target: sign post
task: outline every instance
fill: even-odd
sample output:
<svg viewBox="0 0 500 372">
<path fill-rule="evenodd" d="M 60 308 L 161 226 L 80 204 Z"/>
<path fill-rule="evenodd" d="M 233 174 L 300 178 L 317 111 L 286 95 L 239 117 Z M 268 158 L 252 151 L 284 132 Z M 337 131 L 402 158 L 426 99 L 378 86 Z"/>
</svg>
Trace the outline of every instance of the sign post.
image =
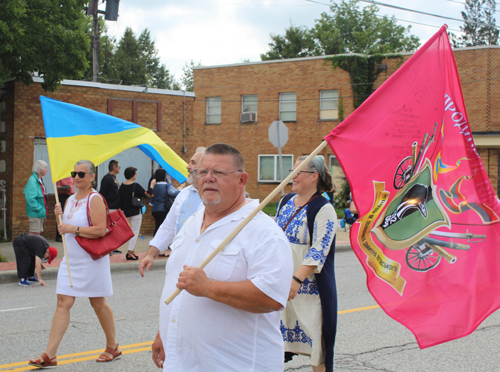
<svg viewBox="0 0 500 372">
<path fill-rule="evenodd" d="M 288 139 L 288 129 L 285 124 L 281 121 L 274 121 L 269 128 L 268 132 L 270 141 L 274 146 L 278 148 L 279 158 L 280 181 L 283 181 L 283 163 L 282 159 L 281 148 L 287 143 Z M 282 195 L 284 195 L 284 191 L 282 188 L 281 191 Z"/>
</svg>

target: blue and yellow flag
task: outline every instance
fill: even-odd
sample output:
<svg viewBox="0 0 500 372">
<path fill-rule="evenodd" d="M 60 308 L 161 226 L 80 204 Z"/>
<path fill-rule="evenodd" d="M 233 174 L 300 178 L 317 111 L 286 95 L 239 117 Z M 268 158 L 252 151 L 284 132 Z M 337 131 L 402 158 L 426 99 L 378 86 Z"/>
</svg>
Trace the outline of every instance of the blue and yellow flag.
<svg viewBox="0 0 500 372">
<path fill-rule="evenodd" d="M 74 164 L 83 159 L 92 161 L 96 166 L 117 154 L 129 148 L 136 147 L 158 163 L 174 178 L 181 183 L 186 180 L 187 173 L 185 161 L 181 158 L 152 131 L 139 125 L 83 107 L 40 96 L 53 183 L 67 177 L 74 168 Z"/>
</svg>

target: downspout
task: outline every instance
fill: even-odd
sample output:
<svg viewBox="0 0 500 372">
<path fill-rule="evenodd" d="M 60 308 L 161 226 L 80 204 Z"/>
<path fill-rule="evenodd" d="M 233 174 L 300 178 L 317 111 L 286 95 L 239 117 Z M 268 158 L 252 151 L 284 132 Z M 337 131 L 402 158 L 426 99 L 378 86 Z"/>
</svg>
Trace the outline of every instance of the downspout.
<svg viewBox="0 0 500 372">
<path fill-rule="evenodd" d="M 187 152 L 186 143 L 186 136 L 185 117 L 185 95 L 186 91 L 184 89 L 183 92 L 183 142 L 182 153 L 186 153 Z"/>
</svg>

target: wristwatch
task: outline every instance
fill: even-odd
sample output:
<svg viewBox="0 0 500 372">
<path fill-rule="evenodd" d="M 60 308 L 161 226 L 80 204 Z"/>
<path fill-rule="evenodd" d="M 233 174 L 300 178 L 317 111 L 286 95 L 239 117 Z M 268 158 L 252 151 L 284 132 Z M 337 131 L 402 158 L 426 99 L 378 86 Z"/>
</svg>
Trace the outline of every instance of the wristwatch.
<svg viewBox="0 0 500 372">
<path fill-rule="evenodd" d="M 75 233 L 75 236 L 79 236 L 80 232 L 79 231 L 79 227 L 77 227 L 77 229 Z"/>
</svg>

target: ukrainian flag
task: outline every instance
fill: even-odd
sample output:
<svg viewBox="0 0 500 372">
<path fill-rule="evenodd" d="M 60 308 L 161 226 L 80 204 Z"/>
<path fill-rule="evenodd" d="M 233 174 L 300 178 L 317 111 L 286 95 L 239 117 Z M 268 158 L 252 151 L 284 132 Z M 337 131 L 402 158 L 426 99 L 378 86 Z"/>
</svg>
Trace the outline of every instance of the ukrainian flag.
<svg viewBox="0 0 500 372">
<path fill-rule="evenodd" d="M 96 166 L 117 154 L 129 148 L 137 147 L 149 157 L 157 162 L 174 178 L 181 183 L 185 181 L 187 176 L 186 163 L 152 131 L 133 123 L 79 106 L 40 96 L 52 177 L 54 183 L 61 179 L 68 177 L 76 162 L 84 159 L 92 161 Z"/>
</svg>

